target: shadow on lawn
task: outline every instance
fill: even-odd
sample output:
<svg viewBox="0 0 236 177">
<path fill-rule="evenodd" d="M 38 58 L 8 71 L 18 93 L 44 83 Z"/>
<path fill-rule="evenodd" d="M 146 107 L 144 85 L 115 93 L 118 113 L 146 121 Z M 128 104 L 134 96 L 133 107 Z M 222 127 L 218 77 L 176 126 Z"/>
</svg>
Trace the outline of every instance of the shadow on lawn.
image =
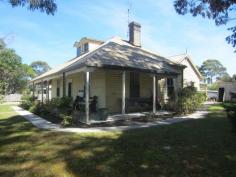
<svg viewBox="0 0 236 177">
<path fill-rule="evenodd" d="M 0 131 L 1 135 L 0 140 L 0 176 L 76 176 L 89 177 L 110 176 L 149 176 L 147 177 L 157 176 L 236 176 L 236 144 L 235 137 L 230 133 L 230 129 L 227 121 L 218 114 L 209 114 L 209 119 L 195 120 L 168 126 L 144 129 L 126 131 L 121 133 L 91 134 L 79 134 L 42 131 L 38 130 L 18 116 L 3 120 L 0 120 Z"/>
</svg>

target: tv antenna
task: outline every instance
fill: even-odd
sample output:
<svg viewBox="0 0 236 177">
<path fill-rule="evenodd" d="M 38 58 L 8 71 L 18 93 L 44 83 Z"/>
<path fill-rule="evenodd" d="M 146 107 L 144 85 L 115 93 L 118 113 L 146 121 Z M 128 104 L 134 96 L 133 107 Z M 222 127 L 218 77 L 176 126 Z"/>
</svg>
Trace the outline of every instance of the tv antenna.
<svg viewBox="0 0 236 177">
<path fill-rule="evenodd" d="M 128 0 L 128 5 L 127 16 L 128 18 L 127 23 L 128 21 L 128 25 L 129 27 L 131 13 L 132 7 L 132 0 Z M 127 36 L 129 40 L 129 29 L 128 27 Z"/>
</svg>

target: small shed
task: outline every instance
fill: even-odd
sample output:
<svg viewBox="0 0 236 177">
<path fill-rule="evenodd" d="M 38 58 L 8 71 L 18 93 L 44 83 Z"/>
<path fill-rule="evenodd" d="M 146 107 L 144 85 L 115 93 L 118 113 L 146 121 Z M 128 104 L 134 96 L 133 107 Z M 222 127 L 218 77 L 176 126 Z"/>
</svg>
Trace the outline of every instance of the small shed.
<svg viewBox="0 0 236 177">
<path fill-rule="evenodd" d="M 236 81 L 229 82 L 221 81 L 219 84 L 219 100 L 220 102 L 225 101 L 236 101 Z"/>
</svg>

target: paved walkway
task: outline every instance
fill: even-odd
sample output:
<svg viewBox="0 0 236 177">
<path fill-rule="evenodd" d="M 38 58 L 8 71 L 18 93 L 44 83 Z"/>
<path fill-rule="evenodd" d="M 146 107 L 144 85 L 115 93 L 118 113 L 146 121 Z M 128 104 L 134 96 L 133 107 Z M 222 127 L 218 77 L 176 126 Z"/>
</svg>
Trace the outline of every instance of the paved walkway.
<svg viewBox="0 0 236 177">
<path fill-rule="evenodd" d="M 13 106 L 13 108 L 18 114 L 22 116 L 29 121 L 34 125 L 39 128 L 42 129 L 50 130 L 64 132 L 87 133 L 92 132 L 96 132 L 117 131 L 123 131 L 131 129 L 144 128 L 163 125 L 168 125 L 172 124 L 189 120 L 196 119 L 204 118 L 206 114 L 210 113 L 207 110 L 208 106 L 215 103 L 207 102 L 203 104 L 203 106 L 194 113 L 186 116 L 178 116 L 171 118 L 170 118 L 163 120 L 158 120 L 153 122 L 143 123 L 137 122 L 134 124 L 125 126 L 107 127 L 103 127 L 83 128 L 63 128 L 56 124 L 54 124 L 36 115 L 17 106 Z"/>
</svg>

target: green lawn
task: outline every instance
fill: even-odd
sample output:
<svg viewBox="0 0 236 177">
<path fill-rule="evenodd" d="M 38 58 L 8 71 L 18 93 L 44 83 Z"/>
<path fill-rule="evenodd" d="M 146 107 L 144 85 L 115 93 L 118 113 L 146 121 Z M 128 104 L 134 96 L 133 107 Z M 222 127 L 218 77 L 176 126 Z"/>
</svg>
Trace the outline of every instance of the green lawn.
<svg viewBox="0 0 236 177">
<path fill-rule="evenodd" d="M 0 106 L 0 176 L 6 177 L 23 176 L 21 177 L 46 176 L 53 176 L 58 177 L 62 176 L 97 177 L 103 176 L 112 177 L 120 176 L 121 177 L 173 177 L 236 177 L 236 135 L 231 133 L 230 129 L 230 125 L 225 117 L 225 112 L 211 108 L 212 111 L 206 119 L 194 120 L 182 123 L 166 126 L 128 131 L 124 132 L 87 134 L 61 133 L 42 131 L 36 128 L 19 116 L 10 111 L 9 106 Z"/>
</svg>

